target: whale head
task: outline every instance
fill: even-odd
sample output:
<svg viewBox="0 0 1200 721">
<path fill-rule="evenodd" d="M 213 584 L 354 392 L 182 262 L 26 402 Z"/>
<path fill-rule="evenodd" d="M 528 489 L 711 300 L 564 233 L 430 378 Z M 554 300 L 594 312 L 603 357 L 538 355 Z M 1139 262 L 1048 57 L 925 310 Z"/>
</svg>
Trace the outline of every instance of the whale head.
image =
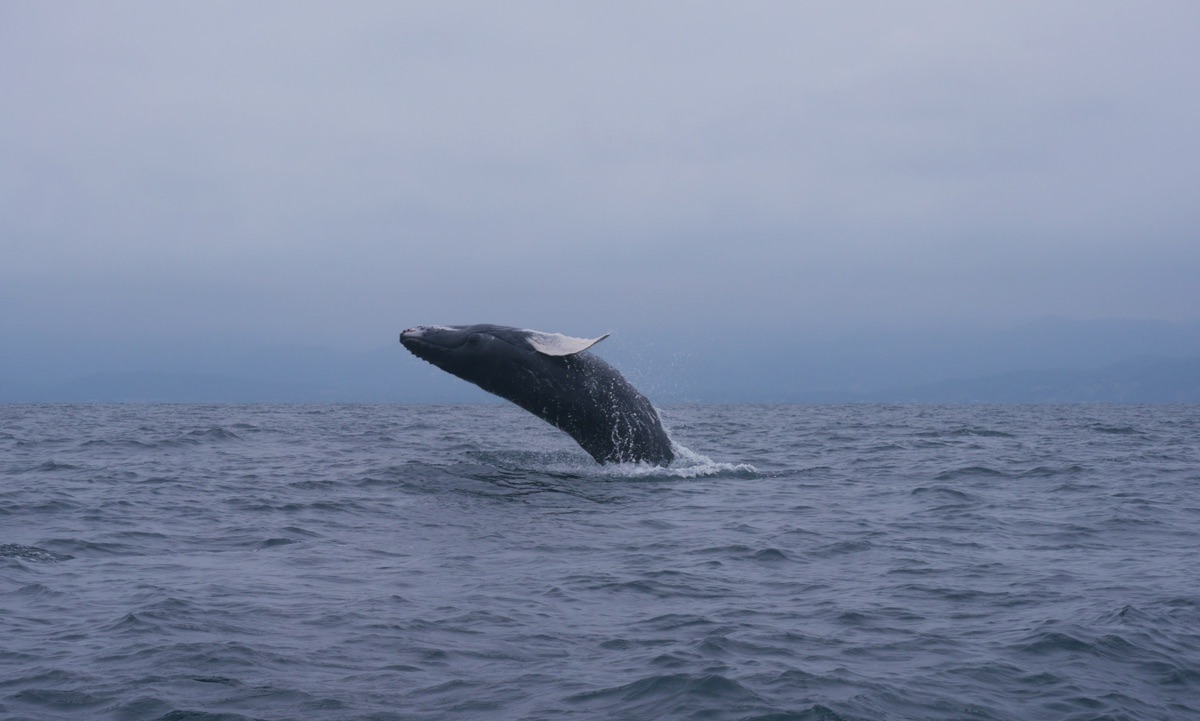
<svg viewBox="0 0 1200 721">
<path fill-rule="evenodd" d="M 400 334 L 400 343 L 416 356 L 446 371 L 464 377 L 460 371 L 478 364 L 499 351 L 504 353 L 511 344 L 500 340 L 489 325 L 468 325 L 450 326 L 432 325 L 409 328 Z"/>
</svg>

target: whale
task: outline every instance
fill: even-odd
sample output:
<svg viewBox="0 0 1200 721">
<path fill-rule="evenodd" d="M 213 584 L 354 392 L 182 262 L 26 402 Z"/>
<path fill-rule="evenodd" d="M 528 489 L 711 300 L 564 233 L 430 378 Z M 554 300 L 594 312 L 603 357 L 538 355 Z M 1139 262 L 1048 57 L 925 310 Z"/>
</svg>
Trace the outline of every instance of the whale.
<svg viewBox="0 0 1200 721">
<path fill-rule="evenodd" d="M 599 464 L 639 462 L 665 466 L 675 459 L 674 447 L 653 404 L 608 363 L 588 350 L 606 338 L 608 334 L 589 339 L 492 324 L 415 326 L 400 333 L 400 343 L 419 358 L 512 403 L 567 433 Z"/>
</svg>

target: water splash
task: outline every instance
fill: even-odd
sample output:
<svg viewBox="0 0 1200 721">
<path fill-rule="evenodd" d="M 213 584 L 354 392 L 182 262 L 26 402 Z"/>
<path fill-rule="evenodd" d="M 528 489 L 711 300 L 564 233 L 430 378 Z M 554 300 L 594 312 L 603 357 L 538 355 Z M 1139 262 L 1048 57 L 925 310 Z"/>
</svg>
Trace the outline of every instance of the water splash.
<svg viewBox="0 0 1200 721">
<path fill-rule="evenodd" d="M 757 476 L 759 471 L 751 464 L 718 462 L 674 442 L 676 458 L 669 466 L 660 466 L 644 462 L 631 462 L 600 465 L 586 455 L 572 451 L 543 452 L 533 451 L 482 451 L 468 453 L 478 461 L 510 471 L 532 471 L 554 476 L 614 479 L 670 479 L 724 476 L 746 478 Z"/>
<path fill-rule="evenodd" d="M 650 470 L 660 470 L 670 477 L 689 478 L 719 476 L 727 476 L 747 478 L 758 475 L 758 471 L 755 466 L 745 463 L 733 463 L 716 461 L 700 453 L 696 452 L 673 440 L 673 445 L 676 456 L 675 460 L 667 467 L 651 467 Z M 639 465 L 643 466 L 647 464 L 621 464 L 625 465 Z"/>
</svg>

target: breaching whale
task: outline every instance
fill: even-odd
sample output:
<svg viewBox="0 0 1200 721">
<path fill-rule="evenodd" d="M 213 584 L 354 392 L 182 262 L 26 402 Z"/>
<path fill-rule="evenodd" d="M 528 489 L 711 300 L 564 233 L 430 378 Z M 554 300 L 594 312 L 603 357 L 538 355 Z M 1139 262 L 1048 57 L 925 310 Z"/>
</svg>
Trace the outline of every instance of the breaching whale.
<svg viewBox="0 0 1200 721">
<path fill-rule="evenodd" d="M 671 442 L 653 405 L 613 367 L 587 350 L 608 335 L 592 339 L 573 338 L 559 334 L 487 324 L 461 326 L 418 326 L 401 332 L 399 341 L 417 357 L 511 402 L 566 432 L 599 463 L 642 462 L 664 465 L 675 459 Z"/>
</svg>

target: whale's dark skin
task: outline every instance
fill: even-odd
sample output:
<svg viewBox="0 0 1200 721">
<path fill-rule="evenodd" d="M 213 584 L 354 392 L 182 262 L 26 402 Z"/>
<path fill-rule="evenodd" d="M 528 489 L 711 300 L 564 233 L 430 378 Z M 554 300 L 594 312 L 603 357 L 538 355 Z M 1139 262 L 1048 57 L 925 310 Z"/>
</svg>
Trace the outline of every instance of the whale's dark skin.
<svg viewBox="0 0 1200 721">
<path fill-rule="evenodd" d="M 432 326 L 411 328 L 400 334 L 400 342 L 417 357 L 515 404 L 566 432 L 599 463 L 644 462 L 659 465 L 669 464 L 675 456 L 671 442 L 653 405 L 611 365 L 587 351 L 539 350 L 538 337 L 549 335 L 511 327 L 484 324 L 465 326 Z M 574 347 L 587 347 L 596 341 L 581 341 Z"/>
</svg>

